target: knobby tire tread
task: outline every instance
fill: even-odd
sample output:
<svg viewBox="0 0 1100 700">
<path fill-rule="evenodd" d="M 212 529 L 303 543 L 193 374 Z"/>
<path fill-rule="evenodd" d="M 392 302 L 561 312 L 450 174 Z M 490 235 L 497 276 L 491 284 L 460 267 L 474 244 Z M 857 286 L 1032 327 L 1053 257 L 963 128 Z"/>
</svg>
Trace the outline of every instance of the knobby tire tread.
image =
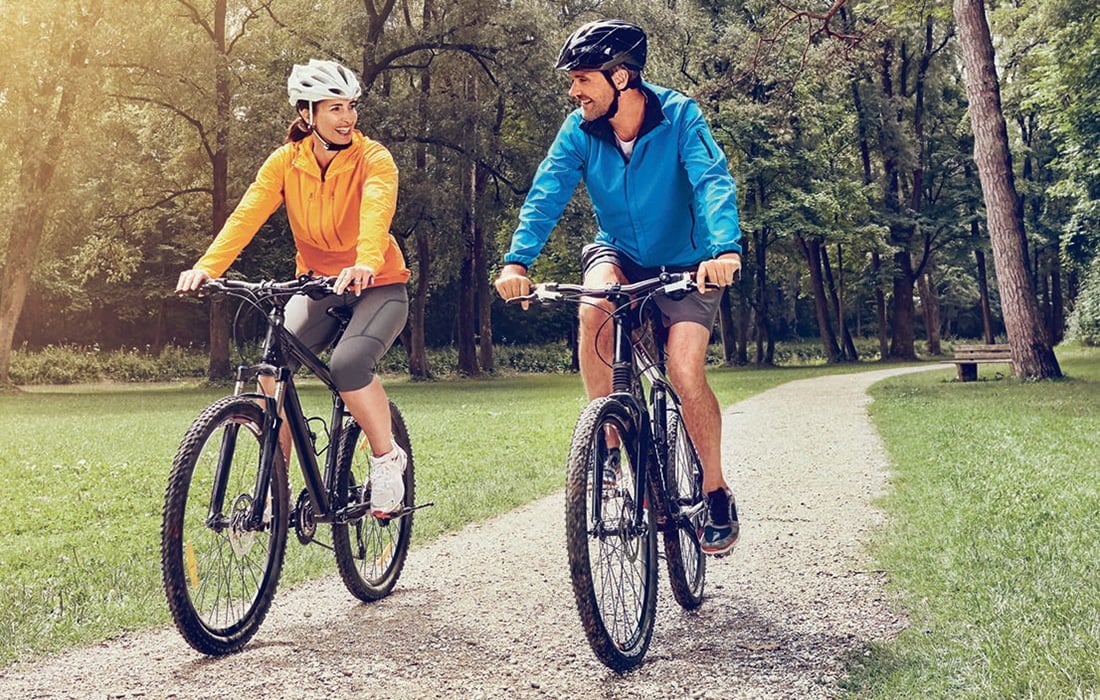
<svg viewBox="0 0 1100 700">
<path fill-rule="evenodd" d="M 685 562 L 685 553 L 681 547 L 680 530 L 670 522 L 663 532 L 664 548 L 669 582 L 674 598 L 681 607 L 688 610 L 696 609 L 702 604 L 704 596 L 706 559 L 700 547 L 696 532 L 694 551 L 686 554 L 696 558 L 696 575 L 693 581 L 689 579 Z M 675 470 L 675 456 L 680 436 L 676 429 L 682 422 L 682 417 L 678 410 L 673 410 L 667 426 L 669 448 L 667 481 L 669 490 L 674 498 L 679 498 Z M 689 451 L 696 470 L 702 470 L 693 446 L 689 444 Z M 685 428 L 685 436 L 690 440 Z"/>
<path fill-rule="evenodd" d="M 341 577 L 349 592 L 364 602 L 371 602 L 389 596 L 403 569 L 411 542 L 415 512 L 411 512 L 401 518 L 401 532 L 397 539 L 392 560 L 383 575 L 376 582 L 365 579 L 352 550 L 351 536 L 354 524 L 334 524 L 332 528 L 334 553 Z M 339 447 L 336 496 L 332 507 L 337 510 L 346 506 L 352 467 L 359 437 L 362 433 L 353 419 L 349 419 L 349 426 L 343 433 Z M 409 507 L 415 505 L 415 476 L 413 451 L 404 419 L 396 405 L 390 401 L 391 429 L 395 440 L 409 455 L 404 479 L 405 489 L 404 504 Z M 363 518 L 369 528 L 375 526 L 373 514 L 367 513 Z M 392 522 L 386 527 L 398 527 L 397 522 Z"/>
<path fill-rule="evenodd" d="M 566 489 L 566 536 L 571 579 L 576 603 L 582 626 L 593 652 L 607 666 L 618 672 L 629 671 L 642 663 L 651 640 L 655 621 L 657 572 L 656 532 L 653 508 L 649 509 L 649 528 L 646 545 L 650 563 L 648 569 L 642 615 L 639 625 L 641 633 L 633 648 L 624 650 L 618 648 L 605 626 L 596 597 L 588 548 L 589 542 L 587 513 L 591 497 L 587 487 L 589 460 L 594 441 L 606 415 L 617 415 L 627 426 L 632 423 L 626 409 L 614 399 L 601 398 L 593 401 L 583 410 L 574 429 L 569 458 Z M 635 430 L 622 436 L 624 453 L 634 454 Z"/>
<path fill-rule="evenodd" d="M 188 497 L 203 497 L 189 493 L 197 456 L 213 431 L 227 419 L 236 416 L 264 427 L 264 412 L 253 399 L 227 395 L 206 407 L 191 424 L 177 452 L 169 478 L 162 515 L 161 559 L 163 583 L 169 607 L 175 624 L 185 641 L 202 654 L 217 656 L 238 652 L 257 632 L 270 609 L 284 561 L 288 524 L 289 497 L 286 471 L 277 451 L 271 482 L 273 509 L 271 544 L 264 573 L 264 581 L 254 603 L 237 624 L 223 631 L 212 629 L 204 623 L 194 609 L 187 591 L 182 549 L 182 523 Z"/>
</svg>

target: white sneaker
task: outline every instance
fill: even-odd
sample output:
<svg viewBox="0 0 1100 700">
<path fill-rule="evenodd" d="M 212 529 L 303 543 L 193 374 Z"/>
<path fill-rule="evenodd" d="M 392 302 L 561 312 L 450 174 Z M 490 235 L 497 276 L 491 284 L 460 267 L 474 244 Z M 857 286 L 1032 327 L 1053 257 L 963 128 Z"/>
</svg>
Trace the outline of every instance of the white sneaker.
<svg viewBox="0 0 1100 700">
<path fill-rule="evenodd" d="M 393 513 L 401 507 L 404 497 L 404 488 L 403 477 L 408 460 L 406 452 L 399 446 L 394 444 L 392 451 L 380 457 L 370 456 L 371 468 L 371 509 L 375 515 L 385 515 Z"/>
</svg>

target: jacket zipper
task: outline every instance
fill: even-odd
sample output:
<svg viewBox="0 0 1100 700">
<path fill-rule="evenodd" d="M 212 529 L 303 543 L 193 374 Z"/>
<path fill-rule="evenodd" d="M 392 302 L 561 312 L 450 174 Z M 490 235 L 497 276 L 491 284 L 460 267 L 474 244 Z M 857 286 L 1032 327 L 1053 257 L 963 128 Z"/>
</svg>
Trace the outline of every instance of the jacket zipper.
<svg viewBox="0 0 1100 700">
<path fill-rule="evenodd" d="M 708 157 L 712 160 L 714 159 L 714 155 L 708 144 L 703 136 L 702 131 L 697 131 L 697 135 L 707 153 Z"/>
</svg>

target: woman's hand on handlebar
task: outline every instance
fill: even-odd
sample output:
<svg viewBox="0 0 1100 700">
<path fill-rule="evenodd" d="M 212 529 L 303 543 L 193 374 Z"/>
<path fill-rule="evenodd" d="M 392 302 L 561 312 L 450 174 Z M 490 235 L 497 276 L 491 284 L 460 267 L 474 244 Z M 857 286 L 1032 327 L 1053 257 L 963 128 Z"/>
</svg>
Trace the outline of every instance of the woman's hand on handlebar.
<svg viewBox="0 0 1100 700">
<path fill-rule="evenodd" d="M 195 269 L 185 270 L 180 273 L 175 291 L 179 294 L 197 292 L 207 280 L 211 279 L 211 275 L 205 271 L 197 268 Z"/>
<path fill-rule="evenodd" d="M 720 289 L 731 285 L 741 267 L 740 255 L 736 253 L 725 253 L 713 259 L 700 263 L 695 275 L 696 285 L 699 290 L 705 294 L 708 290 L 708 285 L 713 285 Z"/>
<path fill-rule="evenodd" d="M 343 294 L 345 290 L 352 289 L 357 296 L 361 295 L 362 291 L 373 282 L 375 273 L 370 267 L 363 265 L 355 265 L 343 269 L 335 279 L 333 290 L 335 294 Z"/>
<path fill-rule="evenodd" d="M 506 301 L 519 297 L 524 297 L 530 294 L 531 288 L 531 281 L 526 275 L 526 270 L 522 265 L 514 264 L 505 264 L 494 284 L 499 295 Z M 520 304 L 525 311 L 529 306 L 529 302 L 525 301 Z"/>
</svg>

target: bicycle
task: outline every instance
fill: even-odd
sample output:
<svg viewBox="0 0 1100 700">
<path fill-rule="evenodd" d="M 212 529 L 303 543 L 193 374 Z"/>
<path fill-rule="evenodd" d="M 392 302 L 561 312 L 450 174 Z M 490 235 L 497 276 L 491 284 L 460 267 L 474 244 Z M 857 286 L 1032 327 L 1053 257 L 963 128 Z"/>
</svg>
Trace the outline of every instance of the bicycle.
<svg viewBox="0 0 1100 700">
<path fill-rule="evenodd" d="M 701 464 L 683 421 L 679 399 L 665 374 L 665 337 L 657 309 L 650 299 L 661 293 L 677 298 L 696 291 L 691 274 L 663 272 L 657 277 L 632 284 L 613 284 L 601 289 L 554 283 L 536 285 L 531 294 L 508 301 L 592 303 L 591 299 L 609 299 L 614 307 L 607 320 L 613 332 L 612 394 L 591 401 L 580 415 L 572 436 L 566 486 L 566 531 L 571 580 L 579 616 L 588 641 L 596 656 L 609 667 L 621 673 L 641 665 L 653 634 L 656 610 L 658 565 L 657 532 L 663 533 L 664 552 L 673 596 L 684 609 L 696 609 L 703 601 L 706 561 L 699 539 L 706 514 Z M 619 450 L 617 470 L 612 457 L 617 441 Z M 611 480 L 605 485 L 604 470 L 611 470 Z"/>
<path fill-rule="evenodd" d="M 366 603 L 389 595 L 403 568 L 409 548 L 415 509 L 432 504 L 414 505 L 414 457 L 405 423 L 396 405 L 390 403 L 393 438 L 408 454 L 403 507 L 385 518 L 370 513 L 370 467 L 368 446 L 359 442 L 361 432 L 338 393 L 326 365 L 285 328 L 285 305 L 292 296 L 305 293 L 317 299 L 332 292 L 334 278 L 301 277 L 293 281 L 252 283 L 225 279 L 207 280 L 198 294 L 230 296 L 265 312 L 268 325 L 260 363 L 237 368 L 234 393 L 212 403 L 192 422 L 175 456 L 166 491 L 163 513 L 161 551 L 163 583 L 172 617 L 181 635 L 193 648 L 207 655 L 223 655 L 240 650 L 257 632 L 269 610 L 284 561 L 287 536 L 292 523 L 299 543 L 329 546 L 316 538 L 319 524 L 331 524 L 332 548 L 343 583 L 353 595 Z M 331 421 L 305 416 L 289 361 L 308 368 L 332 393 Z M 288 465 L 278 439 L 283 423 L 287 424 L 305 485 L 291 508 Z M 274 378 L 274 394 L 245 391 L 245 387 L 261 376 Z M 321 447 L 312 424 L 320 422 L 328 441 Z M 351 313 L 335 313 L 342 332 Z M 324 474 L 317 461 L 324 454 Z"/>
</svg>

